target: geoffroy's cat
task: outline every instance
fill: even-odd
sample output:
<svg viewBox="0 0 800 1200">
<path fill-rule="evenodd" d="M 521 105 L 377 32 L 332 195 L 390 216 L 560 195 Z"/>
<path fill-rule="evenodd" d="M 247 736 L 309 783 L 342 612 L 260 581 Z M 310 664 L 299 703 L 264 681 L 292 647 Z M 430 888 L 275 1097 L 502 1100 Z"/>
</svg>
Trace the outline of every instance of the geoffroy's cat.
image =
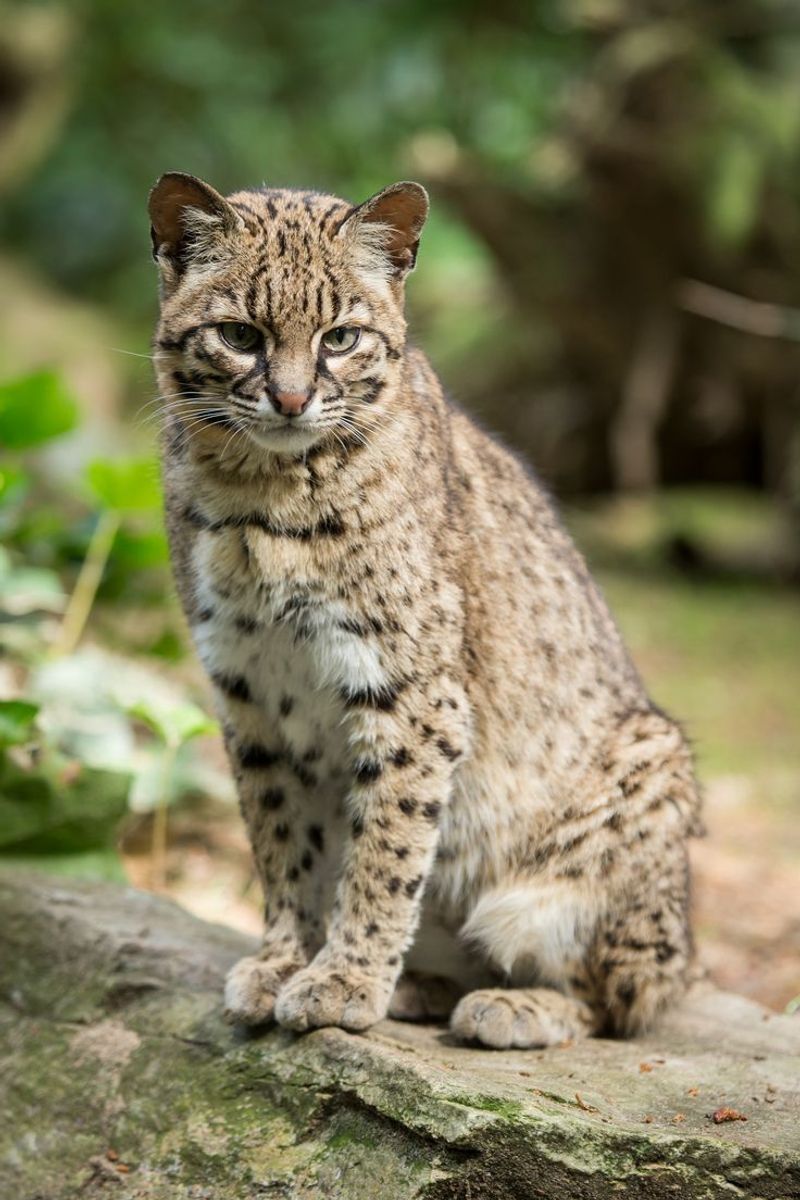
<svg viewBox="0 0 800 1200">
<path fill-rule="evenodd" d="M 587 568 L 530 470 L 446 399 L 428 361 L 405 340 L 404 279 L 413 267 L 429 201 L 421 185 L 398 182 L 357 206 L 326 194 L 261 188 L 225 197 L 192 176 L 170 172 L 155 185 L 149 204 L 162 291 L 155 360 L 166 419 L 163 450 L 167 517 L 175 576 L 198 652 L 212 684 L 266 902 L 263 946 L 230 970 L 225 993 L 229 1018 L 251 1025 L 273 1020 L 296 1031 L 329 1024 L 361 1031 L 387 1014 L 406 1019 L 449 1017 L 455 1035 L 494 1047 L 537 1047 L 588 1033 L 639 1031 L 684 990 L 693 957 L 688 919 L 687 837 L 699 827 L 698 794 L 689 750 L 677 725 L 651 703 Z"/>
</svg>

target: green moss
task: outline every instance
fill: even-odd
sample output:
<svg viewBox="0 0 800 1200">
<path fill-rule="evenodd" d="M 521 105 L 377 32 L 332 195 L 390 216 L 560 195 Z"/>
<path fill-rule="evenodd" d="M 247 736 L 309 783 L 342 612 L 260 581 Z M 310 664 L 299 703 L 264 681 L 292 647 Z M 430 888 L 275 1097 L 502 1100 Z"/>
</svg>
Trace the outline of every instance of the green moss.
<svg viewBox="0 0 800 1200">
<path fill-rule="evenodd" d="M 448 1102 L 460 1104 L 465 1107 L 494 1114 L 508 1121 L 515 1121 L 525 1119 L 530 1119 L 530 1113 L 526 1114 L 525 1110 L 520 1102 L 479 1094 L 457 1094 L 447 1096 Z"/>
</svg>

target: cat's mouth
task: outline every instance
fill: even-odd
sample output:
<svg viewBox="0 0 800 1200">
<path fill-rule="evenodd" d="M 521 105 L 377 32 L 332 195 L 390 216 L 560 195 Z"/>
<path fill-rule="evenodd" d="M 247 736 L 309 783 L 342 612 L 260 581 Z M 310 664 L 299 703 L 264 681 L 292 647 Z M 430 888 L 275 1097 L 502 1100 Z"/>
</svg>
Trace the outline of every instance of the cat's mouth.
<svg viewBox="0 0 800 1200">
<path fill-rule="evenodd" d="M 294 420 L 287 420 L 279 424 L 251 424 L 246 431 L 248 435 L 260 448 L 277 452 L 301 452 L 315 444 L 322 437 L 323 430 L 317 426 L 316 422 L 305 422 L 301 424 Z"/>
</svg>

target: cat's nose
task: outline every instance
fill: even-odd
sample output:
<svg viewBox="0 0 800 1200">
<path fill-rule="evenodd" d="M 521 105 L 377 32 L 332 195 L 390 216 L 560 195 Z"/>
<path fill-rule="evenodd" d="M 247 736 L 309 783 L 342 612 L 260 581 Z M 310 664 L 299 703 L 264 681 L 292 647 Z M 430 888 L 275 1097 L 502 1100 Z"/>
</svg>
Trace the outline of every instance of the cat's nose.
<svg viewBox="0 0 800 1200">
<path fill-rule="evenodd" d="M 270 393 L 270 400 L 279 413 L 288 416 L 296 416 L 303 412 L 310 402 L 311 396 L 310 391 L 296 392 L 275 391 Z"/>
</svg>

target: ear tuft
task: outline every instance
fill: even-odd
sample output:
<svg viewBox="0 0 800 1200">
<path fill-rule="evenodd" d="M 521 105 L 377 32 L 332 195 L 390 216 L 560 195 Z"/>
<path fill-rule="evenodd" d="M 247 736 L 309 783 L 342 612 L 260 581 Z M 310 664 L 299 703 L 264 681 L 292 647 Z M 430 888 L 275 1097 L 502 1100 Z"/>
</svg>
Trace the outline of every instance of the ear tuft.
<svg viewBox="0 0 800 1200">
<path fill-rule="evenodd" d="M 376 241 L 389 263 L 391 273 L 402 279 L 415 266 L 420 236 L 429 211 L 429 200 L 426 190 L 416 182 L 404 181 L 390 185 L 354 209 L 344 221 L 341 230 L 352 231 L 356 239 L 360 234 L 375 247 Z"/>
<path fill-rule="evenodd" d="M 205 226 L 207 231 L 214 227 L 221 233 L 231 232 L 241 224 L 241 219 L 229 203 L 212 187 L 194 176 L 178 172 L 170 172 L 161 176 L 150 192 L 148 203 L 154 256 L 157 260 L 165 256 L 177 268 L 184 266 L 193 242 L 197 241 L 200 228 Z"/>
</svg>

